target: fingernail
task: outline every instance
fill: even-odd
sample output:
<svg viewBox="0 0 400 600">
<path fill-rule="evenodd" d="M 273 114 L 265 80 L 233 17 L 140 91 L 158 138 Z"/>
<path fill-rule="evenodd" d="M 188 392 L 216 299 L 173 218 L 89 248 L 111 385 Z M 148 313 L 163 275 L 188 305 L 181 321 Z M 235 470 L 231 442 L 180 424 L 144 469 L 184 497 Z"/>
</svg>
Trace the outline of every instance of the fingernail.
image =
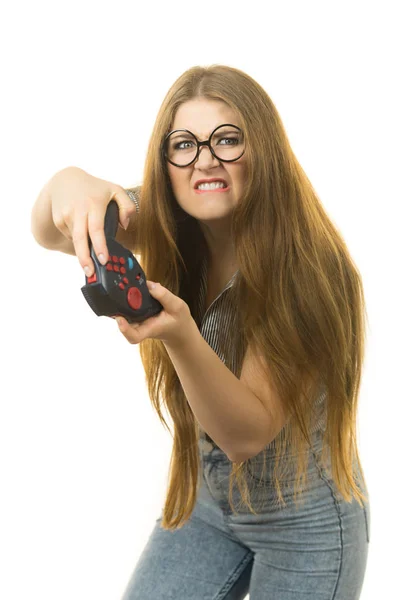
<svg viewBox="0 0 400 600">
<path fill-rule="evenodd" d="M 84 271 L 87 277 L 89 277 L 91 273 L 91 269 L 87 266 L 85 266 L 84 269 Z"/>
<path fill-rule="evenodd" d="M 106 264 L 106 260 L 105 259 L 104 254 L 100 253 L 98 256 L 99 259 L 102 265 Z"/>
</svg>

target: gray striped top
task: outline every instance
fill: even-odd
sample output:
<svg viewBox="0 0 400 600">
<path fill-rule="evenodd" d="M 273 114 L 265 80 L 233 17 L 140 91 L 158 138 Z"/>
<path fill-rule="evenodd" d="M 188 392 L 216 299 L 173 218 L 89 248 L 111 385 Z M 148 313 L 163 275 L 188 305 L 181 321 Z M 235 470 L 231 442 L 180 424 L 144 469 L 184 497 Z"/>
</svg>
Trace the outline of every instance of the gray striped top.
<svg viewBox="0 0 400 600">
<path fill-rule="evenodd" d="M 205 303 L 207 288 L 207 261 L 205 257 L 202 265 L 200 279 L 199 308 L 201 319 L 200 331 L 203 337 L 218 356 L 225 364 L 225 359 L 219 343 L 219 332 L 221 328 L 228 329 L 234 326 L 235 307 L 232 305 L 230 297 L 227 290 L 233 286 L 238 270 L 232 277 L 218 296 L 205 312 Z M 315 418 L 311 433 L 315 432 L 319 429 L 325 429 L 326 425 L 326 407 L 325 403 L 326 395 L 326 391 L 325 387 L 321 385 L 320 392 L 315 402 Z M 200 437 L 204 438 L 218 448 L 216 443 L 212 440 L 204 430 L 200 427 Z M 236 376 L 237 372 L 238 359 L 234 360 L 233 371 Z M 277 447 L 274 439 L 268 447 Z"/>
</svg>

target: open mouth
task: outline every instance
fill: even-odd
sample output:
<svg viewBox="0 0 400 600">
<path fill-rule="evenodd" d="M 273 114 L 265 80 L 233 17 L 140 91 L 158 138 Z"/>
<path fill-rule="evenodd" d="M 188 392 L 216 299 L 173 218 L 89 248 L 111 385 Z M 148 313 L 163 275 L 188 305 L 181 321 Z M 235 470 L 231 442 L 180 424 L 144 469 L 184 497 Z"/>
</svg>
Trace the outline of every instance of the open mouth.
<svg viewBox="0 0 400 600">
<path fill-rule="evenodd" d="M 208 183 L 201 183 L 195 187 L 195 191 L 201 192 L 210 191 L 222 191 L 228 189 L 229 186 L 224 182 L 220 181 L 216 182 Z"/>
</svg>

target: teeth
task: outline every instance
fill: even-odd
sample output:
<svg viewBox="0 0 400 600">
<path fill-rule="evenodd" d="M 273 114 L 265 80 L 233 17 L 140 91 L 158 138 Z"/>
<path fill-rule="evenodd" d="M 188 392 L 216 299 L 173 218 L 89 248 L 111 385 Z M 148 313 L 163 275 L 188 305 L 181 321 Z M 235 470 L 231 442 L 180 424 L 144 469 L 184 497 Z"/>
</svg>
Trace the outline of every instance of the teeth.
<svg viewBox="0 0 400 600">
<path fill-rule="evenodd" d="M 213 182 L 211 183 L 205 183 L 199 184 L 198 189 L 203 190 L 210 190 L 214 189 L 223 188 L 227 186 L 222 182 Z"/>
</svg>

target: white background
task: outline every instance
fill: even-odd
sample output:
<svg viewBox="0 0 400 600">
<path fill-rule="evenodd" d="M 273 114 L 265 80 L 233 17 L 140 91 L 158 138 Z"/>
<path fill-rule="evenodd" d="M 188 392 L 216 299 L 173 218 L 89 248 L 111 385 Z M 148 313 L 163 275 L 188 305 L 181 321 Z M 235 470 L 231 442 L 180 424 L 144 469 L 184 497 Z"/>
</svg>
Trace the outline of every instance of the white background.
<svg viewBox="0 0 400 600">
<path fill-rule="evenodd" d="M 86 279 L 76 257 L 44 249 L 35 242 L 30 230 L 31 210 L 42 187 L 55 172 L 71 164 L 125 187 L 140 183 L 147 145 L 158 109 L 170 85 L 187 69 L 194 65 L 225 64 L 244 70 L 264 87 L 279 111 L 296 154 L 334 223 L 338 226 L 363 277 L 369 320 L 367 350 L 360 399 L 359 422 L 360 451 L 371 498 L 371 544 L 361 600 L 395 596 L 398 585 L 398 542 L 400 533 L 396 489 L 398 484 L 399 352 L 398 287 L 399 129 L 399 21 L 395 16 L 396 2 L 254 2 L 107 2 L 78 0 L 52 2 L 38 1 L 3 4 L 0 15 L 1 97 L 1 291 L 1 368 L 0 462 L 1 466 L 0 595 L 5 600 L 36 598 L 43 600 L 115 600 L 120 598 L 162 506 L 172 441 L 149 404 L 138 346 L 130 345 L 112 320 L 95 316 L 79 291 Z"/>
</svg>

